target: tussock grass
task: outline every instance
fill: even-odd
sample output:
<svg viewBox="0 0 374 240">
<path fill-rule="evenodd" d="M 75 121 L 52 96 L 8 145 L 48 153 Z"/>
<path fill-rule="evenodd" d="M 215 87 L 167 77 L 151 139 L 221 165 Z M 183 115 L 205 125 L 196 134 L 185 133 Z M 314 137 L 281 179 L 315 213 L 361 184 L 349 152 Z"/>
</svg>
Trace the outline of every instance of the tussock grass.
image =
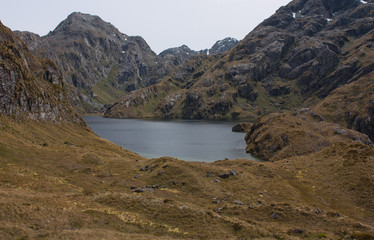
<svg viewBox="0 0 374 240">
<path fill-rule="evenodd" d="M 53 239 L 57 238 L 78 239 L 166 239 L 274 239 L 283 236 L 292 239 L 288 232 L 293 229 L 305 229 L 304 238 L 312 239 L 322 232 L 334 240 L 345 236 L 339 230 L 348 228 L 346 235 L 358 230 L 372 234 L 373 228 L 369 226 L 374 216 L 368 194 L 357 197 L 350 195 L 349 187 L 363 186 L 360 191 L 368 193 L 370 186 L 364 187 L 360 182 L 364 169 L 370 169 L 372 162 L 370 152 L 357 146 L 357 152 L 365 162 L 345 168 L 336 161 L 346 153 L 349 147 L 342 145 L 315 154 L 274 163 L 262 163 L 245 160 L 218 161 L 213 163 L 187 162 L 172 158 L 145 159 L 94 135 L 89 129 L 67 123 L 56 124 L 27 121 L 17 122 L 10 118 L 1 116 L 0 124 L 0 239 L 42 238 Z M 218 175 L 234 170 L 238 175 L 222 180 Z M 133 186 L 139 188 L 147 187 L 153 190 L 137 193 L 129 188 Z M 333 179 L 344 179 L 351 179 L 352 184 L 340 183 Z M 270 217 L 275 211 L 279 214 L 278 220 Z M 367 200 L 364 205 L 358 200 L 362 197 Z M 339 213 L 339 222 L 335 215 L 328 212 Z M 322 213 L 314 213 L 318 207 Z M 146 171 L 139 171 L 149 165 Z M 332 201 L 339 198 L 340 202 Z"/>
</svg>

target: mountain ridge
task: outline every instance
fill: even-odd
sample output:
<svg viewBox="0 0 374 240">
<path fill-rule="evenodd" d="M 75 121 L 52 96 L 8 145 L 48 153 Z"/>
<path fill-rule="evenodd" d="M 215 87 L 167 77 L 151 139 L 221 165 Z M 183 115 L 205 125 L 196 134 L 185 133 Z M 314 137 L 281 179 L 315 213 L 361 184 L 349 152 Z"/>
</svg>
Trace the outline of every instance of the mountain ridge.
<svg viewBox="0 0 374 240">
<path fill-rule="evenodd" d="M 192 59 L 178 67 L 171 75 L 162 81 L 159 89 L 154 91 L 162 92 L 162 100 L 151 93 L 151 89 L 137 91 L 126 96 L 106 110 L 105 117 L 127 117 L 140 118 L 144 115 L 157 118 L 212 119 L 240 120 L 253 121 L 272 112 L 294 111 L 306 107 L 313 107 L 342 85 L 349 84 L 368 75 L 374 70 L 371 62 L 373 49 L 370 39 L 373 34 L 374 22 L 373 17 L 373 1 L 362 2 L 358 0 L 328 1 L 295 0 L 280 9 L 273 15 L 260 24 L 237 45 L 223 56 L 200 63 Z M 136 100 L 143 94 L 148 101 Z M 360 129 L 372 128 L 372 122 L 367 122 L 368 126 Z M 170 92 L 164 91 L 166 85 L 174 91 Z M 374 139 L 371 130 L 364 132 Z M 344 118 L 346 113 L 342 113 L 338 118 Z M 349 46 L 357 46 L 356 50 Z"/>
<path fill-rule="evenodd" d="M 74 12 L 58 25 L 55 29 L 45 36 L 41 37 L 39 35 L 28 32 L 16 32 L 30 47 L 36 55 L 53 60 L 61 70 L 71 104 L 80 112 L 103 112 L 107 104 L 111 104 L 119 97 L 131 91 L 157 83 L 165 76 L 171 73 L 175 67 L 188 59 L 201 53 L 191 50 L 182 55 L 177 52 L 186 51 L 186 46 L 165 50 L 162 54 L 156 55 L 143 38 L 136 36 L 129 36 L 120 32 L 116 27 L 97 16 Z"/>
</svg>

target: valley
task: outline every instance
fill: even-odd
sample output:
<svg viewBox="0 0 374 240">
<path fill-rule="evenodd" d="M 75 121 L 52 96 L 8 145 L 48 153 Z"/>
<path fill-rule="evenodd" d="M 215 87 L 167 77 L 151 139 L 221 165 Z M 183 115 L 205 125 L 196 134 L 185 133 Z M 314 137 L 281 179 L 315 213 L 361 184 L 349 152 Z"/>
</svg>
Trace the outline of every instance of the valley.
<svg viewBox="0 0 374 240">
<path fill-rule="evenodd" d="M 374 239 L 374 132 L 373 66 L 374 0 L 293 0 L 259 25 L 241 41 L 230 38 L 218 41 L 210 50 L 194 51 L 185 45 L 155 54 L 142 37 L 126 35 L 97 16 L 76 12 L 71 14 L 50 33 L 42 37 L 30 32 L 13 31 L 0 23 L 0 239 L 302 239 Z M 248 122 L 233 129 L 242 132 L 243 151 L 263 161 L 225 156 L 209 161 L 183 161 L 175 156 L 146 158 L 100 137 L 89 126 L 84 119 L 106 121 L 106 127 L 125 122 L 144 122 L 121 131 L 117 128 L 109 129 L 121 135 L 127 134 L 137 128 L 142 129 L 138 142 L 161 142 L 161 135 L 175 122 L 189 120 L 218 120 Z M 188 130 L 181 135 L 198 131 L 206 143 L 219 145 L 215 140 L 230 140 L 229 134 L 221 133 L 210 124 L 194 130 Z M 146 127 L 150 125 L 145 119 L 162 126 L 165 131 L 154 132 L 151 138 Z M 82 118 L 82 114 L 104 114 L 104 119 L 93 116 Z M 183 143 L 179 147 L 189 150 L 187 144 Z M 200 142 L 203 151 L 211 151 Z"/>
</svg>

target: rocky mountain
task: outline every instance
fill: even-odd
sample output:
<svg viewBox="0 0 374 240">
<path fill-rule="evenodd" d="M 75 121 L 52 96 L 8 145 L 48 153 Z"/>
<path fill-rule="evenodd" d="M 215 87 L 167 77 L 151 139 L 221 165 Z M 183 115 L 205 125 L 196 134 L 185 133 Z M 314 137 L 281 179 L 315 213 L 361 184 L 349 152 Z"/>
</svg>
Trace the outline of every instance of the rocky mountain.
<svg viewBox="0 0 374 240">
<path fill-rule="evenodd" d="M 144 112 L 151 112 L 147 116 L 162 118 L 209 119 L 236 119 L 255 120 L 270 113 L 292 110 L 314 106 L 343 86 L 368 78 L 374 69 L 372 65 L 373 48 L 372 43 L 374 23 L 374 5 L 373 1 L 347 0 L 343 1 L 333 0 L 294 0 L 286 6 L 282 7 L 273 15 L 264 21 L 250 33 L 234 48 L 222 56 L 212 56 L 205 60 L 193 59 L 180 66 L 156 88 L 137 91 L 127 96 L 107 110 L 105 117 L 142 117 Z M 371 105 L 367 94 L 360 99 L 368 106 L 362 110 L 367 118 L 361 121 L 357 129 L 373 129 Z M 348 112 L 340 111 L 336 118 L 345 119 Z M 351 116 L 347 121 L 348 126 L 354 122 L 355 117 Z M 374 138 L 370 131 L 362 130 Z M 139 96 L 143 96 L 142 100 L 138 100 Z M 132 107 L 138 111 L 131 111 Z"/>
<path fill-rule="evenodd" d="M 226 38 L 218 41 L 208 50 L 209 54 L 219 54 L 230 50 L 238 44 L 239 42 L 237 39 L 229 37 Z"/>
<path fill-rule="evenodd" d="M 226 38 L 218 41 L 209 49 L 202 50 L 198 51 L 191 50 L 188 46 L 184 45 L 180 47 L 172 48 L 166 50 L 162 52 L 158 55 L 161 59 L 161 61 L 169 60 L 174 62 L 174 66 L 177 66 L 185 62 L 193 57 L 200 55 L 200 54 L 205 55 L 214 55 L 218 54 L 223 53 L 230 50 L 234 47 L 240 42 L 234 38 L 228 37 Z"/>
<path fill-rule="evenodd" d="M 83 121 L 75 112 L 71 107 L 68 101 L 63 88 L 63 80 L 56 66 L 52 61 L 39 59 L 33 56 L 24 42 L 13 34 L 11 30 L 6 27 L 0 21 L 0 113 L 19 119 L 24 119 L 24 118 L 42 121 L 55 122 L 74 122 L 84 125 Z"/>
<path fill-rule="evenodd" d="M 151 49 L 143 38 L 130 36 L 122 33 L 111 24 L 104 21 L 97 16 L 75 12 L 70 15 L 46 36 L 40 37 L 39 35 L 28 32 L 14 32 L 26 42 L 32 52 L 41 57 L 54 61 L 60 70 L 64 80 L 70 102 L 79 112 L 91 112 L 104 111 L 104 106 L 111 103 L 128 92 L 157 83 L 165 76 L 171 73 L 175 67 L 192 57 L 201 53 L 193 51 L 186 46 L 166 50 L 157 56 Z"/>
<path fill-rule="evenodd" d="M 79 13 L 73 13 L 65 20 L 58 25 L 55 30 L 43 37 L 28 33 L 16 32 L 29 45 L 31 50 L 38 55 L 53 60 L 60 69 L 67 85 L 70 102 L 76 107 L 82 111 L 96 111 L 103 107 L 103 105 L 112 101 L 116 98 L 122 95 L 124 91 L 130 91 L 141 86 L 146 86 L 151 81 L 148 76 L 151 68 L 155 66 L 157 56 L 150 48 L 146 42 L 140 37 L 131 37 L 121 33 L 114 26 L 109 23 L 105 22 L 97 16 Z M 156 72 L 152 72 L 151 76 L 155 76 Z"/>
<path fill-rule="evenodd" d="M 165 50 L 159 54 L 159 58 L 160 57 L 163 59 L 173 62 L 174 65 L 177 66 L 184 62 L 188 60 L 192 57 L 196 56 L 200 53 L 199 52 L 192 50 L 189 47 L 185 45 L 182 45 L 184 46 L 173 48 L 172 48 Z"/>
</svg>

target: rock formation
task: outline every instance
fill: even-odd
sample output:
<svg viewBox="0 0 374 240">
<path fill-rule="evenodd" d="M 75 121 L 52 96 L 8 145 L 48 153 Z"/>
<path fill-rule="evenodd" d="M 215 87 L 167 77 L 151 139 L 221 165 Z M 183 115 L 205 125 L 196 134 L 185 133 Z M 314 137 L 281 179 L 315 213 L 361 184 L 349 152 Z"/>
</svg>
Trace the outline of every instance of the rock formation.
<svg viewBox="0 0 374 240">
<path fill-rule="evenodd" d="M 252 123 L 242 122 L 243 123 L 236 124 L 236 125 L 232 127 L 232 131 L 235 132 L 245 132 L 245 133 L 250 131 L 252 126 L 254 125 Z"/>
<path fill-rule="evenodd" d="M 223 53 L 230 50 L 236 46 L 239 42 L 237 39 L 229 37 L 226 38 L 218 41 L 208 50 L 208 52 L 210 55 L 214 54 L 218 54 Z"/>
<path fill-rule="evenodd" d="M 75 122 L 84 125 L 83 121 L 75 112 L 71 107 L 68 101 L 63 88 L 63 80 L 56 66 L 52 61 L 39 59 L 33 56 L 24 42 L 13 34 L 11 30 L 6 27 L 0 22 L 0 113 L 20 119 L 26 118 L 35 120 L 53 122 Z"/>
</svg>

